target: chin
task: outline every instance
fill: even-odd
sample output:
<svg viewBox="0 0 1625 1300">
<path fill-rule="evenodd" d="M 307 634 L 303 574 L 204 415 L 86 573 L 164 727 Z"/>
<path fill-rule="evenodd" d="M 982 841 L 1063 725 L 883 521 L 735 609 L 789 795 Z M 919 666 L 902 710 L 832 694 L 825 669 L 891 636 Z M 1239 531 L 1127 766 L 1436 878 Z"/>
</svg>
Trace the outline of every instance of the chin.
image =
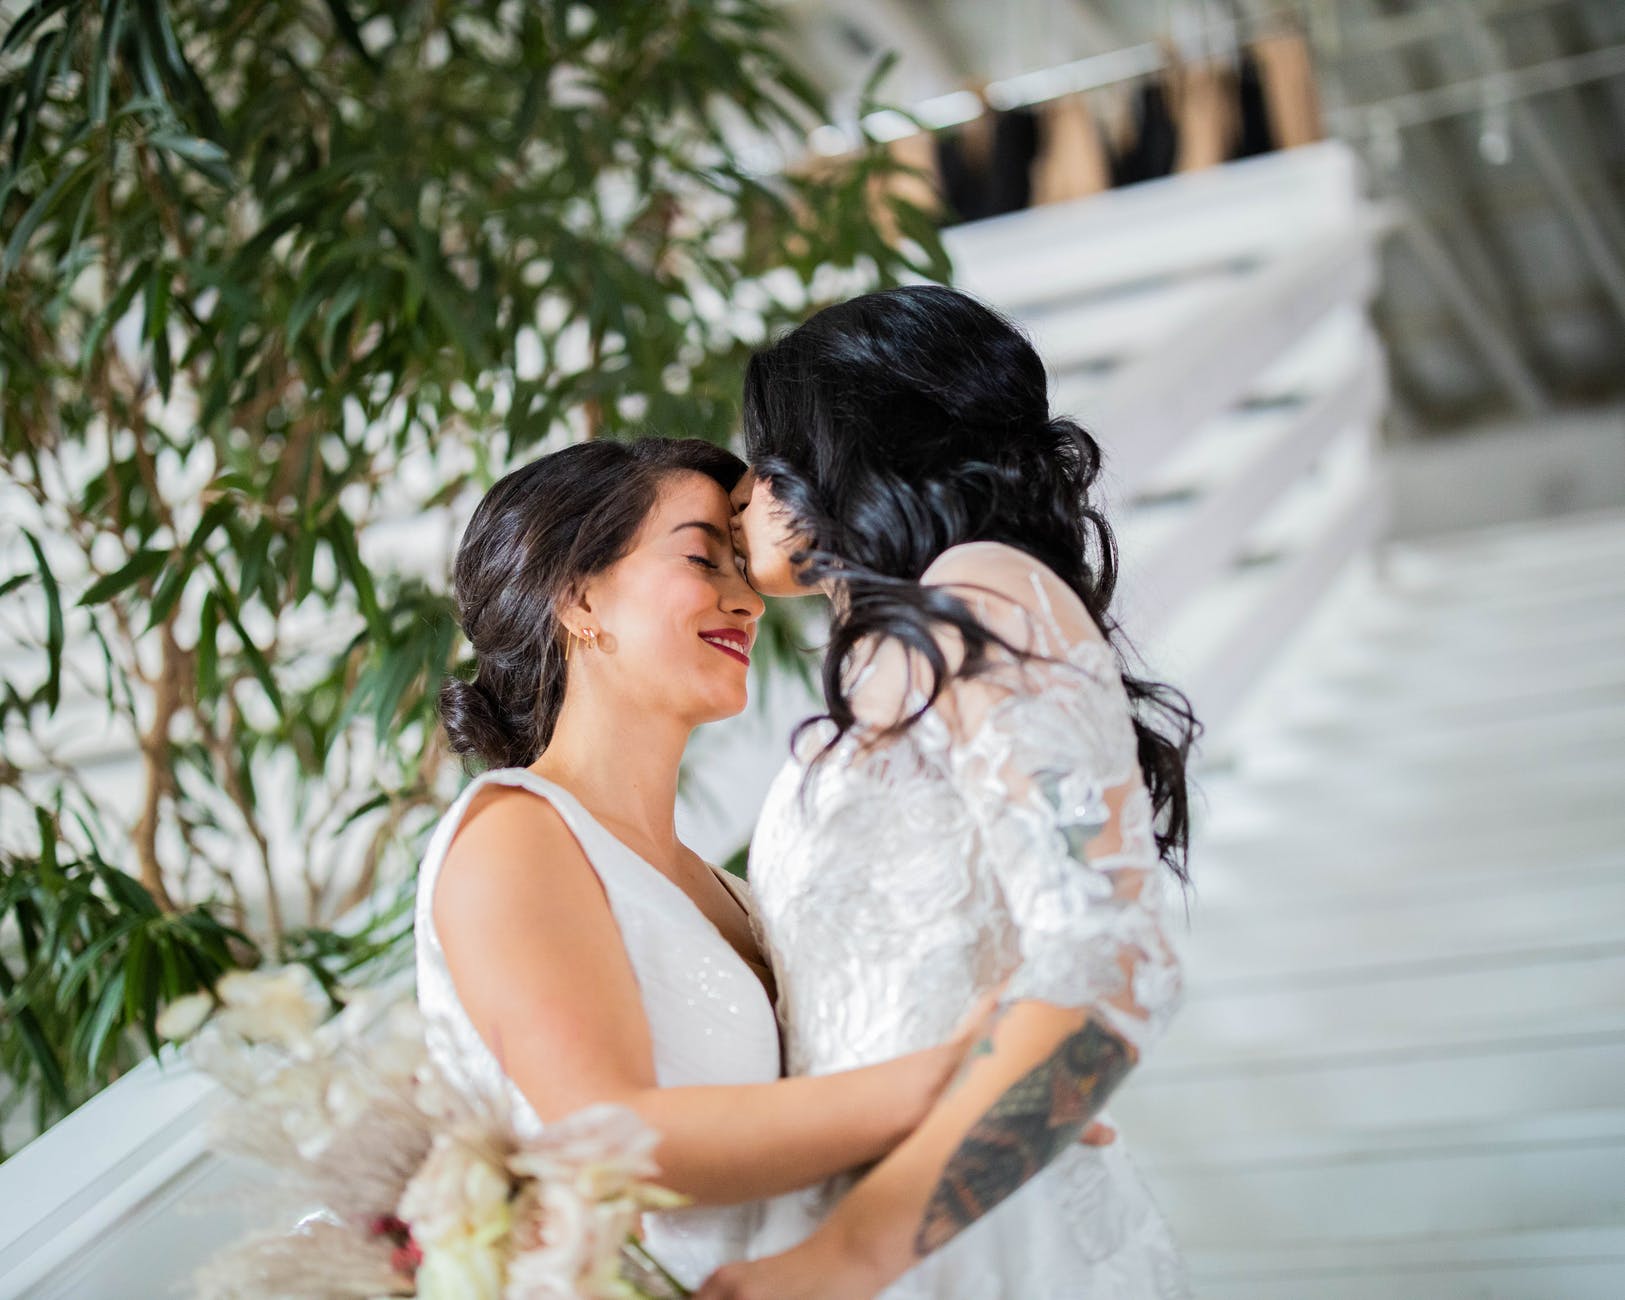
<svg viewBox="0 0 1625 1300">
<path fill-rule="evenodd" d="M 737 699 L 732 701 L 714 701 L 707 707 L 700 711 L 703 723 L 714 723 L 738 716 L 744 712 L 748 703 L 748 697 L 741 691 Z"/>
<path fill-rule="evenodd" d="M 702 698 L 696 700 L 693 714 L 707 722 L 721 721 L 738 715 L 744 712 L 749 702 L 748 688 L 741 671 L 740 680 L 728 682 L 707 682 Z"/>
</svg>

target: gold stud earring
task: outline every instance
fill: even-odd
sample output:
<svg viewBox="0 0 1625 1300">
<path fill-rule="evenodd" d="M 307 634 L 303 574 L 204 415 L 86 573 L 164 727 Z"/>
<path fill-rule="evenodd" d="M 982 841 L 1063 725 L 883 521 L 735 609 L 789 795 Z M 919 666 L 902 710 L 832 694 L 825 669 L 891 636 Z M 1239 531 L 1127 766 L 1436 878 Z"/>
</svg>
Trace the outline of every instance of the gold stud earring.
<svg viewBox="0 0 1625 1300">
<path fill-rule="evenodd" d="M 595 650 L 598 648 L 598 633 L 596 629 L 589 628 L 584 630 L 584 636 L 586 640 L 587 648 Z"/>
</svg>

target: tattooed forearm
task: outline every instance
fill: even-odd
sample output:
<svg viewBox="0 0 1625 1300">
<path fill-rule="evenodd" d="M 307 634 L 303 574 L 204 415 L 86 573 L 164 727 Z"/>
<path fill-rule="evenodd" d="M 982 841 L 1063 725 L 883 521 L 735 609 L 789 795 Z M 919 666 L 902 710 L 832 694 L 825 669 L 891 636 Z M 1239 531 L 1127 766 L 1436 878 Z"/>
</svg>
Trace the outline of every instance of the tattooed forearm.
<svg viewBox="0 0 1625 1300">
<path fill-rule="evenodd" d="M 1008 1003 L 1000 1003 L 989 1016 L 986 1027 L 960 1063 L 945 1090 L 948 1094 L 956 1090 L 980 1058 L 993 1053 L 993 1037 L 1000 1022 L 1007 1015 L 1010 1008 Z"/>
<path fill-rule="evenodd" d="M 920 1258 L 934 1251 L 1018 1189 L 1064 1149 L 1070 1146 L 1133 1064 L 1128 1046 L 1109 1030 L 1090 1020 L 1060 1043 L 1048 1058 L 1009 1088 L 967 1134 L 948 1161 L 919 1226 L 913 1245 Z"/>
</svg>

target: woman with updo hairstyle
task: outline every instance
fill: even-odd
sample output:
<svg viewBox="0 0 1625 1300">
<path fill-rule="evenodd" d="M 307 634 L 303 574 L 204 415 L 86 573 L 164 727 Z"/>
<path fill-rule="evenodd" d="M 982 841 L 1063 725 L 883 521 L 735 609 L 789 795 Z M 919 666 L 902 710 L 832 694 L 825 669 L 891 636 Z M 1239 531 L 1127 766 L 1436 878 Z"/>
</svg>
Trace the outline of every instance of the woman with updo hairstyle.
<svg viewBox="0 0 1625 1300">
<path fill-rule="evenodd" d="M 458 614 L 477 663 L 472 681 L 447 680 L 440 702 L 449 743 L 483 769 L 439 821 L 420 871 L 415 924 L 417 987 L 431 1057 L 457 1088 L 506 1098 L 522 1134 L 594 1103 L 621 1103 L 659 1133 L 660 1182 L 692 1198 L 693 1207 L 649 1216 L 644 1240 L 658 1259 L 690 1286 L 745 1249 L 761 1199 L 878 1160 L 927 1112 L 964 1055 L 973 1026 L 874 1067 L 782 1082 L 771 975 L 753 939 L 746 888 L 681 844 L 674 825 L 679 763 L 693 728 L 744 709 L 750 649 L 763 603 L 745 580 L 730 538 L 730 492 L 745 466 L 728 452 L 699 441 L 584 442 L 510 472 L 480 502 L 459 545 L 454 576 Z"/>
<path fill-rule="evenodd" d="M 778 979 L 788 1073 L 811 1076 L 862 1066 L 934 1039 L 978 996 L 998 997 L 994 1026 L 929 1116 L 870 1171 L 774 1201 L 745 1263 L 721 1269 L 698 1293 L 701 1300 L 1015 1300 L 1146 1300 L 1187 1294 L 1179 1252 L 1121 1142 L 1095 1148 L 1075 1141 L 1162 1030 L 1180 998 L 1176 949 L 1189 832 L 1186 761 L 1198 727 L 1183 694 L 1133 674 L 1110 605 L 1117 574 L 1114 538 L 1094 496 L 1102 455 L 1093 437 L 1049 406 L 1046 369 L 1025 334 L 986 305 L 949 287 L 917 286 L 878 291 L 826 309 L 753 356 L 746 375 L 743 426 L 753 477 L 736 488 L 737 532 L 754 587 L 771 597 L 823 593 L 830 601 L 822 715 L 804 724 L 762 810 L 748 866 L 759 927 Z"/>
</svg>

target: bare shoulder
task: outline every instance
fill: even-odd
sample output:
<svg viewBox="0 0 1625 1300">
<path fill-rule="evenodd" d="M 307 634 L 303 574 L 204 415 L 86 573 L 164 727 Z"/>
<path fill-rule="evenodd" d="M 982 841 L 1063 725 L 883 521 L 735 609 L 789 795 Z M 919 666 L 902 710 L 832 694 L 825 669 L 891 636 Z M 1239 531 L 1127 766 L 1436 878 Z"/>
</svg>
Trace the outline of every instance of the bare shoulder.
<svg viewBox="0 0 1625 1300">
<path fill-rule="evenodd" d="M 980 541 L 956 545 L 939 555 L 920 577 L 921 585 L 948 589 L 963 601 L 982 624 L 1017 650 L 1054 654 L 1081 640 L 1104 640 L 1103 633 L 1081 599 L 1056 572 L 1030 554 L 1004 543 Z M 932 678 L 922 655 L 887 637 L 871 648 L 852 700 L 857 715 L 865 721 L 888 726 L 907 714 Z M 964 659 L 964 649 L 958 631 L 949 624 L 937 624 L 933 634 L 951 679 Z"/>
<path fill-rule="evenodd" d="M 436 924 L 443 936 L 467 926 L 484 930 L 495 918 L 513 919 L 524 914 L 533 922 L 541 911 L 556 915 L 602 899 L 593 867 L 553 803 L 526 789 L 494 785 L 478 790 L 468 806 L 450 844 L 436 885 L 433 907 Z"/>
<path fill-rule="evenodd" d="M 922 585 L 976 585 L 1014 578 L 1023 578 L 1034 572 L 1050 573 L 1047 567 L 1031 555 L 1011 545 L 993 541 L 973 541 L 956 545 L 942 552 L 928 567 L 921 577 Z"/>
<path fill-rule="evenodd" d="M 1030 554 L 1003 542 L 979 541 L 956 545 L 939 555 L 921 577 L 922 585 L 949 587 L 962 597 L 989 628 L 1022 649 L 1043 649 L 1050 636 L 1037 634 L 1042 628 L 1068 642 L 1104 639 L 1104 635 L 1082 600 L 1054 570 Z"/>
</svg>

